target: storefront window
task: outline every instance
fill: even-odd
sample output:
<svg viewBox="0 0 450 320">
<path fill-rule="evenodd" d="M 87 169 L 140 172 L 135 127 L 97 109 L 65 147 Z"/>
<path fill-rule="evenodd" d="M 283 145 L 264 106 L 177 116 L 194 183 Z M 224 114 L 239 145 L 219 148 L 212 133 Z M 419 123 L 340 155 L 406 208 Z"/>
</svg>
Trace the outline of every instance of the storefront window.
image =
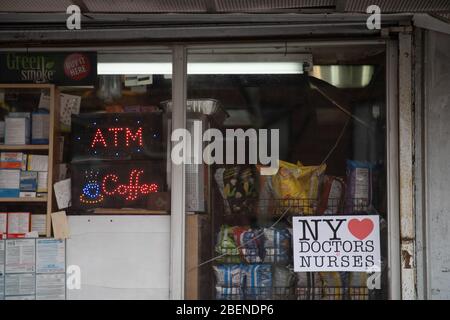
<svg viewBox="0 0 450 320">
<path fill-rule="evenodd" d="M 61 127 L 66 142 L 63 162 L 70 163 L 72 182 L 72 202 L 69 213 L 76 214 L 90 213 L 105 214 L 169 214 L 170 200 L 170 163 L 168 156 L 168 133 L 167 120 L 170 116 L 162 110 L 162 102 L 171 99 L 171 52 L 167 50 L 141 51 L 137 50 L 132 52 L 97 52 L 97 65 L 98 75 L 95 87 L 61 87 L 63 103 L 79 102 L 79 111 L 72 115 L 70 127 L 63 123 Z"/>
<path fill-rule="evenodd" d="M 188 52 L 187 128 L 190 134 L 190 162 L 186 166 L 186 294 L 187 298 L 238 300 L 290 299 L 301 300 L 363 300 L 387 298 L 387 239 L 386 146 L 385 49 L 377 46 L 300 48 L 293 43 L 280 46 L 227 46 L 191 48 Z M 324 245 L 324 230 L 318 223 L 326 223 L 337 231 Z M 299 217 L 318 217 L 310 224 L 299 221 Z M 303 241 L 307 234 L 319 238 L 309 242 Z M 340 232 L 339 217 L 346 217 L 341 224 L 347 230 Z"/>
</svg>

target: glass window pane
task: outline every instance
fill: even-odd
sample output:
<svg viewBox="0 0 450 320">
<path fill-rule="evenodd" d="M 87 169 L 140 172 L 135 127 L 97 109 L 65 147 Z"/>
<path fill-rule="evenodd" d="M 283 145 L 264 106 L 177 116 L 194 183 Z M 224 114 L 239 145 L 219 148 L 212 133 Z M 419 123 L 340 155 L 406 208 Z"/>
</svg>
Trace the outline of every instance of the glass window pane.
<svg viewBox="0 0 450 320">
<path fill-rule="evenodd" d="M 64 103 L 68 104 L 79 101 L 81 106 L 78 114 L 72 115 L 71 126 L 62 123 L 61 128 L 70 152 L 64 152 L 64 163 L 71 163 L 73 201 L 69 212 L 77 214 L 84 213 L 111 214 L 115 213 L 128 214 L 168 214 L 170 202 L 170 165 L 168 159 L 168 130 L 167 123 L 168 115 L 163 108 L 162 102 L 171 99 L 171 53 L 168 49 L 124 52 L 98 52 L 98 77 L 95 87 L 61 87 L 63 95 L 61 108 L 68 107 Z"/>
<path fill-rule="evenodd" d="M 289 43 L 284 46 L 256 45 L 201 47 L 189 49 L 188 56 L 187 128 L 190 134 L 190 163 L 186 164 L 186 211 L 193 213 L 187 217 L 187 276 L 186 289 L 188 298 L 224 299 L 228 300 L 303 299 L 372 299 L 387 298 L 387 254 L 386 157 L 385 54 L 384 47 L 371 46 L 349 47 L 312 47 L 306 50 L 298 45 Z M 326 271 L 318 261 L 315 272 L 294 272 L 302 267 L 293 260 L 294 245 L 302 240 L 293 236 L 293 221 L 299 217 L 334 217 L 351 216 L 345 223 L 372 223 L 380 219 L 381 261 L 372 262 L 381 269 L 381 274 L 343 271 L 351 259 L 353 267 L 370 271 L 371 262 L 362 263 L 359 259 L 374 259 L 350 255 L 339 241 L 334 241 L 334 256 L 323 262 L 334 267 L 336 260 L 341 271 Z M 352 239 L 346 245 L 363 247 L 370 251 L 371 239 L 354 234 L 349 226 L 347 232 Z M 378 223 L 371 232 L 370 237 L 376 234 Z"/>
</svg>

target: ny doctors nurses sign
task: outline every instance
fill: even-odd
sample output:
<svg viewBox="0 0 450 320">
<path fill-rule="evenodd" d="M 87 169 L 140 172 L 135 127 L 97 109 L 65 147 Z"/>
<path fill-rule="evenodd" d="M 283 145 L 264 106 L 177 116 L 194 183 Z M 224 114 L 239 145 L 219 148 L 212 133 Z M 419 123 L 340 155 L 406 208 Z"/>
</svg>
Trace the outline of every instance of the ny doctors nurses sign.
<svg viewBox="0 0 450 320">
<path fill-rule="evenodd" d="M 351 216 L 333 216 L 311 217 L 293 217 L 293 231 L 294 271 L 299 272 L 336 271 L 371 272 L 381 272 L 379 217 L 374 215 L 353 215 Z"/>
</svg>

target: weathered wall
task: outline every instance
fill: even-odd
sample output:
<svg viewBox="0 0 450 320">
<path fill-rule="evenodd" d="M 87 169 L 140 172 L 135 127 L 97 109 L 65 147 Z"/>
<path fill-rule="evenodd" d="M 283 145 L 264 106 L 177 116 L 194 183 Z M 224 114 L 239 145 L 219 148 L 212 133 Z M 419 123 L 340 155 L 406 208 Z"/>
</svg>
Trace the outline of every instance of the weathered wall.
<svg viewBox="0 0 450 320">
<path fill-rule="evenodd" d="M 450 299 L 450 35 L 429 31 L 427 31 L 426 52 L 424 69 L 425 73 L 425 101 L 424 110 L 425 126 L 424 130 L 425 138 L 425 187 L 426 206 L 425 210 L 426 228 L 426 253 L 428 280 L 428 299 Z"/>
</svg>

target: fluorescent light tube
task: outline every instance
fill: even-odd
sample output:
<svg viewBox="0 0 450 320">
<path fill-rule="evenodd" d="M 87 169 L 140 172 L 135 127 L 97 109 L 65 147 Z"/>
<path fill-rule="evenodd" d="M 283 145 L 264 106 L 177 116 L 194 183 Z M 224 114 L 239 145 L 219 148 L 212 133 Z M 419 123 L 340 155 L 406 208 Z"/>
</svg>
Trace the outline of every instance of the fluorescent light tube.
<svg viewBox="0 0 450 320">
<path fill-rule="evenodd" d="M 196 62 L 192 63 L 188 63 L 187 70 L 188 74 L 303 74 L 303 64 L 300 62 L 215 62 L 199 63 Z M 99 62 L 97 66 L 97 71 L 99 75 L 128 75 L 151 74 L 172 74 L 172 63 L 122 63 L 124 62 L 116 63 L 109 62 L 107 63 Z"/>
<path fill-rule="evenodd" d="M 98 75 L 141 75 L 164 74 L 172 74 L 172 63 L 144 63 L 140 62 L 134 63 L 119 62 L 115 63 L 111 62 L 99 62 L 97 65 L 97 71 Z"/>
</svg>

